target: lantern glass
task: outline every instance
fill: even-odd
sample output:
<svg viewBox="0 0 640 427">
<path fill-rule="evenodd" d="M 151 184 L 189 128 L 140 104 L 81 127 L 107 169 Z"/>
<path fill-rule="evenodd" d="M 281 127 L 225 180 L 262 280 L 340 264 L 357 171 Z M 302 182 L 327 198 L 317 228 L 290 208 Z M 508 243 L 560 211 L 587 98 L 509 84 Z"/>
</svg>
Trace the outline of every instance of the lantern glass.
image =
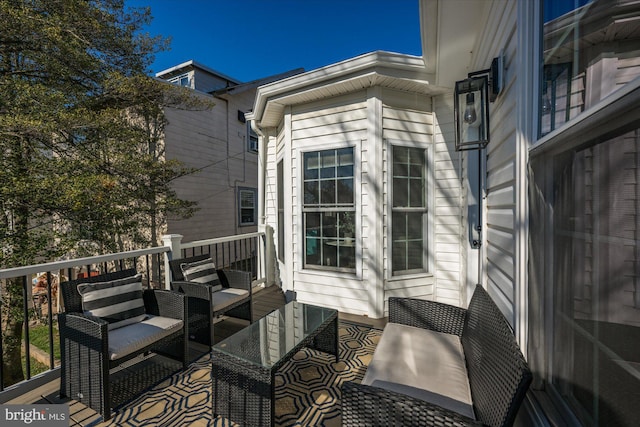
<svg viewBox="0 0 640 427">
<path fill-rule="evenodd" d="M 456 82 L 455 86 L 454 101 L 456 132 L 456 151 L 483 148 L 489 143 L 488 86 L 488 79 L 486 75 L 481 77 L 474 77 L 464 80 Z"/>
</svg>

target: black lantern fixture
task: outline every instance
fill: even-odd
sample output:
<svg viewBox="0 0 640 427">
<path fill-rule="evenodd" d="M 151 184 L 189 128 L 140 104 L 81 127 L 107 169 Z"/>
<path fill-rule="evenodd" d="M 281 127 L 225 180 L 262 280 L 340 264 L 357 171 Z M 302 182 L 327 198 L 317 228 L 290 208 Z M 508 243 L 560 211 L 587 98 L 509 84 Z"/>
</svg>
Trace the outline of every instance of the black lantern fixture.
<svg viewBox="0 0 640 427">
<path fill-rule="evenodd" d="M 455 146 L 457 151 L 480 149 L 485 148 L 489 141 L 489 102 L 495 100 L 502 87 L 500 80 L 503 74 L 501 71 L 503 62 L 502 55 L 492 61 L 492 65 L 490 69 L 469 73 L 467 79 L 455 83 L 454 100 L 455 124 L 456 129 L 455 136 Z"/>
</svg>

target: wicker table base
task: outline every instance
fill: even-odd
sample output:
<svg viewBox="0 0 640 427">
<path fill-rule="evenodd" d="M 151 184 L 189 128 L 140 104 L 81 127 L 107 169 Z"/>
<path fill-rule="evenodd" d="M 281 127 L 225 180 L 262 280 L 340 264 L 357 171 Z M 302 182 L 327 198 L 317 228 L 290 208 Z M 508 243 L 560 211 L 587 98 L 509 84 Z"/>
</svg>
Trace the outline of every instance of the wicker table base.
<svg viewBox="0 0 640 427">
<path fill-rule="evenodd" d="M 337 311 L 303 304 L 296 302 L 292 302 L 216 345 L 212 349 L 212 363 L 213 409 L 214 416 L 220 416 L 241 425 L 248 426 L 259 426 L 274 425 L 275 401 L 275 374 L 282 365 L 289 360 L 303 347 L 308 347 L 332 354 L 338 359 L 338 332 Z"/>
</svg>

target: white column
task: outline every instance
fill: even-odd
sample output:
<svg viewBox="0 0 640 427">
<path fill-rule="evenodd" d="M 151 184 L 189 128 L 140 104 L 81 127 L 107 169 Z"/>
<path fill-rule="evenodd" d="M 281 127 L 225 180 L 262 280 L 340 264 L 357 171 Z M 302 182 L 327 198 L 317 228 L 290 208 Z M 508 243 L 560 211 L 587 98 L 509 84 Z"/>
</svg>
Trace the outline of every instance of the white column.
<svg viewBox="0 0 640 427">
<path fill-rule="evenodd" d="M 165 276 L 165 288 L 170 290 L 171 275 L 171 271 L 169 265 L 169 261 L 173 259 L 181 259 L 181 243 L 183 236 L 179 234 L 171 234 L 169 235 L 163 235 L 162 238 L 163 246 L 171 248 L 169 252 L 165 252 L 164 260 Z"/>
</svg>

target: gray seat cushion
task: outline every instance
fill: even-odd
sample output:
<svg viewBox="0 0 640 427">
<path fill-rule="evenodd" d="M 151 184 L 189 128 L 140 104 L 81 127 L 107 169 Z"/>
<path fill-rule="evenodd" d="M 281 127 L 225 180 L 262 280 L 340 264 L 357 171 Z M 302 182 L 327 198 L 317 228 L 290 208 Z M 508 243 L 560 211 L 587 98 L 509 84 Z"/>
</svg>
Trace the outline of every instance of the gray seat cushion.
<svg viewBox="0 0 640 427">
<path fill-rule="evenodd" d="M 394 323 L 387 323 L 372 360 L 368 367 L 362 383 L 401 393 L 430 402 L 473 419 L 475 417 L 462 344 L 458 336 L 428 330 Z"/>
<path fill-rule="evenodd" d="M 246 290 L 234 288 L 224 288 L 221 290 L 213 293 L 213 299 L 214 311 L 217 312 L 226 308 L 237 302 L 242 300 L 246 298 L 250 293 Z"/>
<path fill-rule="evenodd" d="M 183 320 L 157 316 L 148 315 L 146 320 L 109 331 L 108 336 L 108 350 L 110 359 L 115 360 L 135 352 L 181 329 L 183 325 Z"/>
</svg>

